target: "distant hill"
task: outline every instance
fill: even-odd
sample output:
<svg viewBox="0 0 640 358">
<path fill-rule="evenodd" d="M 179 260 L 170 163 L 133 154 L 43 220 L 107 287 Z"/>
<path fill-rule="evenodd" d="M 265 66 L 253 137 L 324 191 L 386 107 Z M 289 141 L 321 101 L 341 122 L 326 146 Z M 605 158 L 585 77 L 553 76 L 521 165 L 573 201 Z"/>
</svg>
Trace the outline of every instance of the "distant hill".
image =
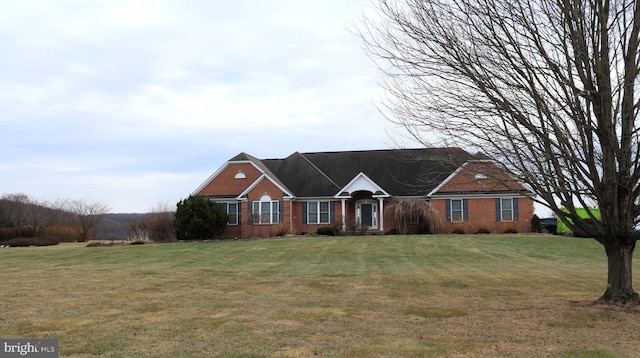
<svg viewBox="0 0 640 358">
<path fill-rule="evenodd" d="M 70 225 L 70 218 L 73 214 L 62 205 L 49 207 L 25 195 L 16 195 L 21 201 L 0 197 L 0 228 L 19 226 L 27 226 L 31 225 L 32 229 L 36 224 L 40 228 Z M 149 213 L 109 213 L 101 215 L 104 217 L 94 229 L 93 239 L 102 240 L 126 240 L 128 235 L 129 224 L 135 221 L 139 221 L 145 218 Z"/>
<path fill-rule="evenodd" d="M 129 223 L 143 219 L 148 214 L 140 213 L 116 213 L 114 214 L 105 214 L 103 219 L 95 230 L 94 239 L 99 240 L 125 240 L 128 235 L 128 229 Z"/>
</svg>

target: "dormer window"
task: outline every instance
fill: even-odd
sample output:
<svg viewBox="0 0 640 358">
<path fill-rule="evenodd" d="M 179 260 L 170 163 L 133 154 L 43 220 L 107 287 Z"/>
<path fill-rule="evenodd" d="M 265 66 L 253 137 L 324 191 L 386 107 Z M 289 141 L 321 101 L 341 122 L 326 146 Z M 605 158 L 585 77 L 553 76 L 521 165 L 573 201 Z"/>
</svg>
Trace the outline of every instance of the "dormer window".
<svg viewBox="0 0 640 358">
<path fill-rule="evenodd" d="M 245 179 L 246 177 L 245 173 L 241 171 L 239 171 L 235 174 L 234 178 L 237 179 Z"/>
</svg>

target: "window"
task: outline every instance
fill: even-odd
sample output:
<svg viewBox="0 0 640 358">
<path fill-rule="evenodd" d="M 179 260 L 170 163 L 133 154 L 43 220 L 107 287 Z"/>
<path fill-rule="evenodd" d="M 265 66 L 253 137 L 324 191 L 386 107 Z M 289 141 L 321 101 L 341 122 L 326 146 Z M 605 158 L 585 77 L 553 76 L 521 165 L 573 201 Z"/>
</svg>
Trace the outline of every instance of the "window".
<svg viewBox="0 0 640 358">
<path fill-rule="evenodd" d="M 501 221 L 513 221 L 513 200 L 510 198 L 506 199 L 501 199 Z"/>
<path fill-rule="evenodd" d="M 240 222 L 240 203 L 222 203 L 222 205 L 224 212 L 228 214 L 228 220 L 227 224 L 230 225 L 238 225 Z"/>
<path fill-rule="evenodd" d="M 469 220 L 468 207 L 468 199 L 446 199 L 446 215 L 447 221 L 452 222 L 463 222 Z"/>
<path fill-rule="evenodd" d="M 461 199 L 452 199 L 451 202 L 451 221 L 454 222 L 462 222 L 463 220 L 463 200 Z"/>
<path fill-rule="evenodd" d="M 330 203 L 327 201 L 308 201 L 307 204 L 307 224 L 330 224 Z"/>
<path fill-rule="evenodd" d="M 496 198 L 496 221 L 501 222 L 518 221 L 518 198 Z"/>
<path fill-rule="evenodd" d="M 253 201 L 253 224 L 275 224 L 279 223 L 279 201 Z"/>
<path fill-rule="evenodd" d="M 227 209 L 225 210 L 228 215 L 228 225 L 238 225 L 239 221 L 238 208 L 238 203 L 228 203 L 223 206 Z"/>
</svg>

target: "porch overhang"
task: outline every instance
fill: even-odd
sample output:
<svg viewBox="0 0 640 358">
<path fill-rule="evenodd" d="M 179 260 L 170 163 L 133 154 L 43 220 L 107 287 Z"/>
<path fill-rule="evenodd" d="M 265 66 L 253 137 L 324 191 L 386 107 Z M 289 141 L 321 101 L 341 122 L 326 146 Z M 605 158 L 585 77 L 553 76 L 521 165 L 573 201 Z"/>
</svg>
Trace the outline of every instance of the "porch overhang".
<svg viewBox="0 0 640 358">
<path fill-rule="evenodd" d="M 362 172 L 361 172 L 353 178 L 349 183 L 339 190 L 337 194 L 333 197 L 340 199 L 347 199 L 351 198 L 354 192 L 362 191 L 366 191 L 372 193 L 373 198 L 386 198 L 392 196 L 385 191 L 385 190 L 372 180 L 368 176 Z"/>
<path fill-rule="evenodd" d="M 383 189 L 383 188 L 362 172 L 361 172 L 353 178 L 349 183 L 339 190 L 337 194 L 334 197 L 341 200 L 342 208 L 342 230 L 345 231 L 346 215 L 346 202 L 353 198 L 353 194 L 357 192 L 370 192 L 372 198 L 378 200 L 379 217 L 377 223 L 377 229 L 380 231 L 384 231 L 384 199 L 392 196 Z"/>
</svg>

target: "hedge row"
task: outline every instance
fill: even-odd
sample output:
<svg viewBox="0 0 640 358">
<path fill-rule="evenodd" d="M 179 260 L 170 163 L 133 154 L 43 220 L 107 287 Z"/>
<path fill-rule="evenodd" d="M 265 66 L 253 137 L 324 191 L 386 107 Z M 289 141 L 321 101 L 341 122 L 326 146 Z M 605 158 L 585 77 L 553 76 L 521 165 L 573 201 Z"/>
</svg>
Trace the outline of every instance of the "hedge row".
<svg viewBox="0 0 640 358">
<path fill-rule="evenodd" d="M 29 237 L 33 235 L 33 230 L 25 227 L 20 228 L 0 228 L 0 242 L 12 239 L 24 237 Z"/>
<path fill-rule="evenodd" d="M 26 237 L 16 238 L 0 242 L 0 244 L 4 246 L 15 247 L 45 246 L 58 245 L 60 242 L 59 238 L 52 236 L 45 236 L 41 237 Z"/>
<path fill-rule="evenodd" d="M 339 234 L 339 228 L 335 226 L 327 226 L 323 227 L 319 227 L 317 230 L 317 235 L 334 236 L 338 236 Z"/>
<path fill-rule="evenodd" d="M 82 237 L 72 226 L 64 225 L 54 225 L 45 229 L 41 234 L 44 237 L 57 237 L 60 242 L 71 242 L 82 241 Z M 14 228 L 0 228 L 0 242 L 18 238 L 26 238 L 33 237 L 33 230 L 29 228 L 23 227 L 18 228 L 12 227 Z"/>
</svg>

